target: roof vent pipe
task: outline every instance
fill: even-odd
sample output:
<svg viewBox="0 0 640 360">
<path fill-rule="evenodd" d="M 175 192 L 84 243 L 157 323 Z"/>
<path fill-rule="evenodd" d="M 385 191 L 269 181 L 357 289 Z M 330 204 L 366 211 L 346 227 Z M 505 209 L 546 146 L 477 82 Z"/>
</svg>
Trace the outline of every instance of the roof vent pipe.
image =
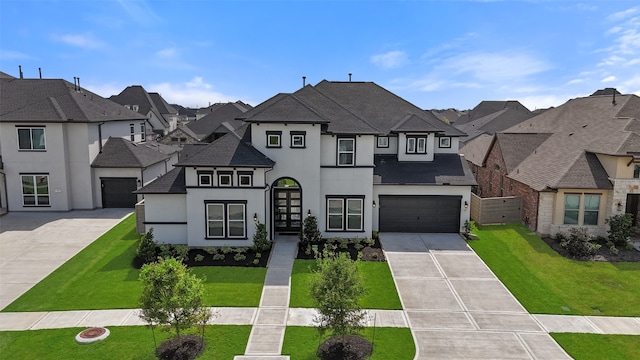
<svg viewBox="0 0 640 360">
<path fill-rule="evenodd" d="M 80 79 L 81 78 L 77 77 L 77 91 L 80 92 L 81 92 Z"/>
<path fill-rule="evenodd" d="M 77 77 L 74 76 L 74 91 L 77 91 Z"/>
<path fill-rule="evenodd" d="M 352 73 L 350 73 L 348 74 L 349 78 L 349 82 L 353 81 L 352 80 Z"/>
<path fill-rule="evenodd" d="M 306 76 L 302 76 L 303 83 L 303 87 L 307 86 L 306 85 Z"/>
<path fill-rule="evenodd" d="M 42 71 L 40 67 L 38 68 L 39 72 L 39 78 L 42 79 Z"/>
<path fill-rule="evenodd" d="M 19 78 L 22 79 L 23 79 L 23 74 L 21 65 L 19 65 Z"/>
<path fill-rule="evenodd" d="M 613 96 L 612 105 L 616 105 L 616 103 L 615 96 L 617 91 L 614 87 L 613 92 Z"/>
</svg>

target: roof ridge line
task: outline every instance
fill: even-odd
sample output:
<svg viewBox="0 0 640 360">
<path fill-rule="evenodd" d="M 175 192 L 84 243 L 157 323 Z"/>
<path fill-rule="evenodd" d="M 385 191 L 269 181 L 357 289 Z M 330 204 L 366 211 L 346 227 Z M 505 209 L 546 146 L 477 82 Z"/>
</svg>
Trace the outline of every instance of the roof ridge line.
<svg viewBox="0 0 640 360">
<path fill-rule="evenodd" d="M 332 98 L 325 94 L 325 93 L 318 89 L 313 86 L 310 87 L 314 89 L 314 90 L 324 97 L 349 113 L 368 126 L 374 130 L 380 132 L 378 133 L 383 133 L 383 131 L 382 131 L 374 125 L 369 122 L 358 115 L 353 111 L 347 107 L 339 103 Z"/>
</svg>

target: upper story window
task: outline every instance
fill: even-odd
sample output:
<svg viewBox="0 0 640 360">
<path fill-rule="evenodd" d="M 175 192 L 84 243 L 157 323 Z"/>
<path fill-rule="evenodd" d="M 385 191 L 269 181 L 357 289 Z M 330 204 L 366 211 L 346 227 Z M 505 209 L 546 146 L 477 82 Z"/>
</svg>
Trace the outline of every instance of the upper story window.
<svg viewBox="0 0 640 360">
<path fill-rule="evenodd" d="M 386 136 L 379 136 L 377 139 L 377 147 L 380 148 L 388 148 L 389 146 L 389 138 Z"/>
<path fill-rule="evenodd" d="M 130 141 L 135 141 L 135 128 L 134 124 L 130 124 Z"/>
<path fill-rule="evenodd" d="M 132 110 L 138 112 L 139 110 L 139 105 L 132 105 Z"/>
<path fill-rule="evenodd" d="M 281 146 L 281 140 L 282 132 L 280 131 L 268 131 L 266 132 L 267 140 L 267 147 L 272 148 L 280 148 Z"/>
<path fill-rule="evenodd" d="M 141 131 L 141 141 L 146 141 L 146 128 L 145 123 L 141 123 L 140 125 Z"/>
<path fill-rule="evenodd" d="M 439 147 L 442 148 L 451 148 L 451 138 L 449 137 L 440 137 L 439 140 Z"/>
<path fill-rule="evenodd" d="M 218 172 L 218 186 L 232 187 L 232 172 Z"/>
<path fill-rule="evenodd" d="M 199 171 L 198 174 L 198 185 L 201 186 L 208 187 L 213 186 L 213 172 L 211 171 Z"/>
<path fill-rule="evenodd" d="M 307 145 L 305 144 L 306 132 L 304 131 L 293 131 L 290 133 L 291 139 L 291 148 L 303 148 Z"/>
<path fill-rule="evenodd" d="M 422 154 L 426 153 L 426 148 L 427 138 L 424 136 L 407 136 L 406 143 L 406 154 Z"/>
<path fill-rule="evenodd" d="M 253 173 L 251 172 L 238 172 L 238 186 L 243 187 L 250 187 L 254 184 L 252 184 L 252 179 Z"/>
<path fill-rule="evenodd" d="M 338 138 L 337 155 L 337 161 L 339 166 L 351 166 L 355 165 L 355 138 Z"/>
<path fill-rule="evenodd" d="M 598 222 L 600 202 L 601 194 L 565 194 L 564 224 L 573 225 L 597 225 Z"/>
<path fill-rule="evenodd" d="M 636 179 L 640 178 L 640 164 L 636 164 L 634 165 L 633 178 Z"/>
<path fill-rule="evenodd" d="M 21 175 L 23 203 L 24 206 L 50 206 L 49 193 L 49 176 L 46 174 L 30 174 L 28 175 Z"/>
<path fill-rule="evenodd" d="M 19 150 L 46 150 L 45 129 L 44 127 L 17 127 L 18 142 L 18 146 Z"/>
</svg>

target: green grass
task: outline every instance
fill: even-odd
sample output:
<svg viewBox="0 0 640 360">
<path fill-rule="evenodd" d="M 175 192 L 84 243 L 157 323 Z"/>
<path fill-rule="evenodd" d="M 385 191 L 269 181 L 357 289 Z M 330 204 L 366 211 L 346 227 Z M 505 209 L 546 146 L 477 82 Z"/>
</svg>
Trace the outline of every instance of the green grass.
<svg viewBox="0 0 640 360">
<path fill-rule="evenodd" d="M 89 344 L 79 344 L 75 342 L 75 336 L 86 328 L 73 328 L 42 330 L 14 331 L 0 332 L 0 353 L 3 359 L 132 359 L 140 360 L 145 359 L 156 359 L 153 335 L 149 328 L 140 326 L 133 327 L 109 327 L 110 335 L 104 340 Z M 235 355 L 244 354 L 252 326 L 228 326 L 218 325 L 206 327 L 205 332 L 206 350 L 200 358 L 205 359 L 232 359 Z M 156 329 L 155 334 L 159 345 L 163 340 L 168 338 L 168 333 Z"/>
<path fill-rule="evenodd" d="M 359 261 L 358 268 L 363 277 L 367 294 L 362 298 L 360 306 L 365 309 L 379 309 L 392 310 L 403 309 L 397 293 L 390 270 L 386 262 L 365 262 Z M 309 285 L 312 275 L 312 271 L 316 269 L 315 260 L 302 260 L 298 259 L 294 261 L 291 279 L 291 286 L 290 307 L 296 307 L 311 308 L 315 306 L 309 292 Z"/>
<path fill-rule="evenodd" d="M 363 333 L 365 337 L 374 342 L 374 350 L 372 356 L 367 360 L 386 360 L 390 359 L 399 360 L 412 360 L 415 356 L 415 346 L 410 329 L 406 328 L 382 328 L 366 328 Z M 312 327 L 287 327 L 285 333 L 284 343 L 282 351 L 282 355 L 290 355 L 291 359 L 302 360 L 314 360 L 319 359 L 315 353 L 321 341 L 317 329 Z"/>
<path fill-rule="evenodd" d="M 536 313 L 623 316 L 640 316 L 638 301 L 640 297 L 640 263 L 620 262 L 616 263 L 569 260 L 559 255 L 539 237 L 520 224 L 484 226 L 476 231 L 480 240 L 468 242 L 470 245 L 529 312 Z"/>
<path fill-rule="evenodd" d="M 603 359 L 614 360 L 636 360 L 640 359 L 640 336 L 634 335 L 609 335 L 595 334 L 573 333 L 552 333 L 551 335 L 565 350 L 570 356 L 577 360 L 599 360 Z"/>
<path fill-rule="evenodd" d="M 135 230 L 135 216 L 131 215 L 107 232 L 28 291 L 2 311 L 7 312 L 32 311 L 52 311 L 94 309 L 138 308 L 141 291 L 141 285 L 138 279 L 139 271 L 132 266 L 139 238 Z M 197 267 L 192 270 L 198 277 L 207 279 L 204 282 L 205 291 L 204 304 L 208 306 L 258 306 L 267 268 L 223 267 Z"/>
</svg>

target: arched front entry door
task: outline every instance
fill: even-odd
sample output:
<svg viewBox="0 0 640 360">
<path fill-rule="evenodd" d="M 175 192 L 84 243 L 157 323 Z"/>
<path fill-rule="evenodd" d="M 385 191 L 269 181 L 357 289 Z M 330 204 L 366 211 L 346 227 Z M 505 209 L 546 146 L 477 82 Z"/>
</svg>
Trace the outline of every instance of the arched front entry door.
<svg viewBox="0 0 640 360">
<path fill-rule="evenodd" d="M 301 189 L 299 183 L 295 180 L 291 178 L 280 178 L 274 182 L 272 187 L 273 191 L 273 202 L 274 228 L 275 232 L 283 234 L 290 233 L 299 233 L 301 228 L 302 212 L 302 206 Z"/>
</svg>

